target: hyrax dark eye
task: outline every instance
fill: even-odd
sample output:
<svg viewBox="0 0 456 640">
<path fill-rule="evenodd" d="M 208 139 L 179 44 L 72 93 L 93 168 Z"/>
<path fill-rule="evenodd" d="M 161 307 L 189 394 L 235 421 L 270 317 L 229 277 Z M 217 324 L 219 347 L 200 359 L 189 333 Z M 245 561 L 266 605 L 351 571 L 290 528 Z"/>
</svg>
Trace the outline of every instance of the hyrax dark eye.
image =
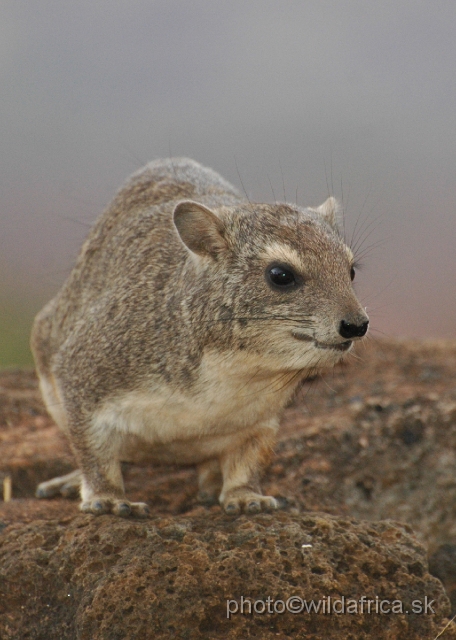
<svg viewBox="0 0 456 640">
<path fill-rule="evenodd" d="M 353 281 L 355 277 L 355 272 L 356 274 L 354 267 L 352 266 L 350 271 L 350 275 L 351 281 Z"/>
<path fill-rule="evenodd" d="M 284 265 L 274 265 L 268 267 L 266 271 L 266 278 L 268 282 L 273 288 L 288 289 L 294 287 L 297 283 L 297 278 L 292 268 Z"/>
</svg>

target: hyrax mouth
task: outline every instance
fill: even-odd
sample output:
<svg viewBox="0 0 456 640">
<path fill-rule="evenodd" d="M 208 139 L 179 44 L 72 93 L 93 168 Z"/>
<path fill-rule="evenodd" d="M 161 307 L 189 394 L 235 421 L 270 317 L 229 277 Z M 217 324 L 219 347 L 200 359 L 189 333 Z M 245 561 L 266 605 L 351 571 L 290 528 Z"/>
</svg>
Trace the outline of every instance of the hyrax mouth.
<svg viewBox="0 0 456 640">
<path fill-rule="evenodd" d="M 323 349 L 342 351 L 346 351 L 350 348 L 352 344 L 351 340 L 343 341 L 345 342 L 331 344 L 329 343 L 323 343 L 316 340 L 312 337 L 306 334 L 296 331 L 292 331 L 292 336 L 299 340 L 308 342 L 312 342 L 316 348 Z"/>
</svg>

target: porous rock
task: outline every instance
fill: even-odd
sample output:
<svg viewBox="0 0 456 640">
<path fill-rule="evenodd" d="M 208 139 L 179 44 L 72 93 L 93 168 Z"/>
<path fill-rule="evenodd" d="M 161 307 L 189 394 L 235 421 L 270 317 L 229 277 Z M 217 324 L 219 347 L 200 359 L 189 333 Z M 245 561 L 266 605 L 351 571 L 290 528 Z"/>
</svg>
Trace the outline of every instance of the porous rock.
<svg viewBox="0 0 456 640">
<path fill-rule="evenodd" d="M 0 549 L 0 638 L 101 640 L 178 638 L 193 639 L 240 638 L 372 639 L 417 639 L 434 638 L 450 606 L 439 581 L 428 574 L 425 550 L 404 526 L 391 522 L 370 523 L 320 514 L 293 515 L 284 512 L 232 519 L 226 515 L 154 518 L 148 521 L 125 521 L 108 516 L 76 516 L 68 519 L 32 522 L 24 526 L 12 525 L 3 530 Z M 328 604 L 329 595 L 338 611 L 351 606 L 353 612 L 335 613 L 273 613 L 291 597 Z M 403 607 L 403 613 L 375 613 L 375 600 L 388 602 L 383 607 Z M 371 613 L 361 612 L 360 597 L 372 600 Z M 412 613 L 418 604 L 432 603 L 426 613 Z M 260 612 L 249 614 L 247 600 Z M 244 597 L 244 614 L 238 609 Z M 295 608 L 301 607 L 299 600 L 293 600 Z"/>
</svg>

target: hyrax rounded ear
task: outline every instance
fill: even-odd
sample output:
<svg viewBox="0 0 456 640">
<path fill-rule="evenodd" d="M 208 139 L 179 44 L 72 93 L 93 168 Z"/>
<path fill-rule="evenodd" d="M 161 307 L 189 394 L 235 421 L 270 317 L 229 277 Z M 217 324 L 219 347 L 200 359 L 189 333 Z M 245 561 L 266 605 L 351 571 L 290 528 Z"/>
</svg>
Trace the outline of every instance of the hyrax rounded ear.
<svg viewBox="0 0 456 640">
<path fill-rule="evenodd" d="M 316 208 L 311 208 L 311 210 L 319 214 L 325 221 L 325 222 L 335 230 L 338 231 L 338 215 L 340 211 L 340 206 L 335 198 L 331 196 L 322 204 Z"/>
<path fill-rule="evenodd" d="M 175 206 L 173 217 L 174 224 L 181 239 L 185 246 L 192 252 L 201 256 L 216 258 L 220 254 L 227 249 L 227 245 L 223 235 L 224 226 L 218 217 L 208 208 L 194 201 L 182 201 Z"/>
</svg>

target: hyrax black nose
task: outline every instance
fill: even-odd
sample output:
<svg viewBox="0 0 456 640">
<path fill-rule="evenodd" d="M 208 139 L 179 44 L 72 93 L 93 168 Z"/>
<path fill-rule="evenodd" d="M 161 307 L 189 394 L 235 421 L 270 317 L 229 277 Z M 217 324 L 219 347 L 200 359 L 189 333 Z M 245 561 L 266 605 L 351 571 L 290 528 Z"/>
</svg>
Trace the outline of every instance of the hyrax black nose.
<svg viewBox="0 0 456 640">
<path fill-rule="evenodd" d="M 369 321 L 366 321 L 359 325 L 342 320 L 339 327 L 339 333 L 343 338 L 350 339 L 357 337 L 361 337 L 365 335 L 368 329 Z"/>
</svg>

